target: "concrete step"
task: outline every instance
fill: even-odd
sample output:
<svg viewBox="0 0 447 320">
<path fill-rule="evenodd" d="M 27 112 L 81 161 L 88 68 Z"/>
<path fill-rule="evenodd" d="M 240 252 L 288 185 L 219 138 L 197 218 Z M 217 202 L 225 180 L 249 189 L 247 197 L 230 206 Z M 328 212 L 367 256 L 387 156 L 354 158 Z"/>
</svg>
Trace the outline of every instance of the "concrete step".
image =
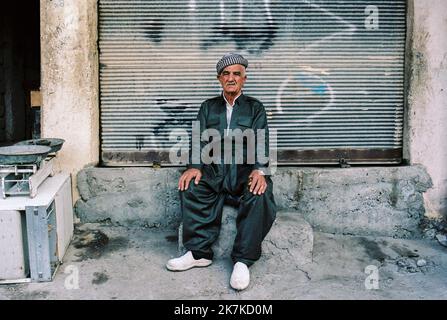
<svg viewBox="0 0 447 320">
<path fill-rule="evenodd" d="M 264 240 L 262 246 L 262 260 L 277 263 L 287 263 L 298 266 L 304 265 L 312 262 L 313 244 L 313 231 L 311 225 L 302 218 L 298 211 L 278 211 L 276 219 L 270 231 Z M 236 233 L 236 225 L 237 209 L 230 206 L 225 206 L 223 210 L 222 224 L 220 233 L 218 238 L 212 247 L 214 252 L 215 258 L 229 258 L 231 253 Z M 185 254 L 186 250 L 183 245 L 182 240 L 182 223 L 179 228 L 179 255 Z"/>
<path fill-rule="evenodd" d="M 340 168 L 304 168 L 280 167 L 272 177 L 274 185 L 273 190 L 278 210 L 299 212 L 305 220 L 311 224 L 315 231 L 342 234 L 370 236 L 386 236 L 398 238 L 416 238 L 421 236 L 420 224 L 425 212 L 423 193 L 433 185 L 424 167 L 416 165 L 414 166 Z M 77 202 L 75 207 L 76 213 L 82 222 L 95 222 L 109 220 L 117 225 L 155 227 L 177 229 L 181 219 L 181 215 L 178 191 L 178 180 L 184 168 L 86 168 L 77 175 L 77 183 L 81 198 Z"/>
</svg>

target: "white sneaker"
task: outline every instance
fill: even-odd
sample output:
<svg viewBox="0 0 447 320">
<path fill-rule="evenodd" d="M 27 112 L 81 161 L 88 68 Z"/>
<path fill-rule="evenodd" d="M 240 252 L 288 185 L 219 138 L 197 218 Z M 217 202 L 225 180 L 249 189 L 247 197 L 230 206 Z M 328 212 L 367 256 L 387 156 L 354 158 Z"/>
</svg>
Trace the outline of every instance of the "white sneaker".
<svg viewBox="0 0 447 320">
<path fill-rule="evenodd" d="M 249 284 L 250 280 L 250 274 L 247 265 L 241 262 L 237 262 L 234 266 L 232 274 L 230 280 L 230 284 L 233 289 L 238 290 L 243 290 L 247 288 Z"/>
<path fill-rule="evenodd" d="M 170 259 L 166 265 L 167 269 L 171 271 L 184 271 L 190 269 L 194 267 L 204 267 L 208 266 L 212 264 L 212 260 L 201 258 L 203 259 L 195 259 L 193 256 L 191 251 L 188 251 L 187 253 L 182 256 L 178 258 Z"/>
</svg>

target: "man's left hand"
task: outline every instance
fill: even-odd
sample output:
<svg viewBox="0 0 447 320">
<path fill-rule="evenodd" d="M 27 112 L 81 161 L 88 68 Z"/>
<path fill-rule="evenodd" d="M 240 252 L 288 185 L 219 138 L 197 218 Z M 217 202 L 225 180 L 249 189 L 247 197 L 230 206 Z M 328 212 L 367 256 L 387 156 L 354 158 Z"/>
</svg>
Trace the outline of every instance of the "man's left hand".
<svg viewBox="0 0 447 320">
<path fill-rule="evenodd" d="M 262 171 L 258 170 L 253 170 L 249 177 L 248 185 L 249 187 L 250 192 L 251 192 L 256 195 L 260 195 L 264 193 L 265 192 L 267 188 L 267 184 L 266 180 Z"/>
</svg>

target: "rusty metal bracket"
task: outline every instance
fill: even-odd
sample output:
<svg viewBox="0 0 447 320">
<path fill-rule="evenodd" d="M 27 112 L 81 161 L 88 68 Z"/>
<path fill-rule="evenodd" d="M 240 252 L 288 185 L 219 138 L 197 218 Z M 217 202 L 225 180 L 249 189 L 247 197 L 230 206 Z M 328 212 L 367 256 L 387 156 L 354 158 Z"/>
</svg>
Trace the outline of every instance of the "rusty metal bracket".
<svg viewBox="0 0 447 320">
<path fill-rule="evenodd" d="M 346 160 L 345 158 L 340 158 L 339 160 L 339 164 L 341 168 L 350 168 L 351 166 Z"/>
</svg>

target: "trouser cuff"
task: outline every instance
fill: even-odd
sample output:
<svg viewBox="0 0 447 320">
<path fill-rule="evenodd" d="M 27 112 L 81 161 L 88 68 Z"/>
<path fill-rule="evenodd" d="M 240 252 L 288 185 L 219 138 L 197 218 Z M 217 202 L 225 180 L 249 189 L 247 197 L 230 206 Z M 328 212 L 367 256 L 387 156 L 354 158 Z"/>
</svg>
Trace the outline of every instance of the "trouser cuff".
<svg viewBox="0 0 447 320">
<path fill-rule="evenodd" d="M 254 264 L 255 261 L 253 260 L 247 259 L 236 257 L 232 257 L 232 260 L 235 265 L 237 262 L 241 262 L 245 264 L 249 267 Z"/>
<path fill-rule="evenodd" d="M 200 251 L 192 250 L 191 251 L 193 256 L 196 260 L 204 258 L 202 259 L 206 259 L 211 260 L 213 259 L 213 254 L 211 253 L 205 253 Z"/>
</svg>

